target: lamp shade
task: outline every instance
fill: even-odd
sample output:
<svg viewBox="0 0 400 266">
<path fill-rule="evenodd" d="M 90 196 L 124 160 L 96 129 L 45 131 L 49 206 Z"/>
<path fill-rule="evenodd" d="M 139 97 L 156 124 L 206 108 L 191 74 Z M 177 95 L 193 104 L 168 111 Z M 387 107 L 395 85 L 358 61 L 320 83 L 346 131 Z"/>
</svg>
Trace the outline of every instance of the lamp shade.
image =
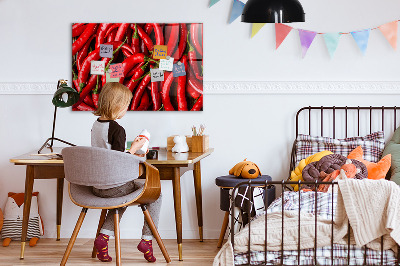
<svg viewBox="0 0 400 266">
<path fill-rule="evenodd" d="M 57 107 L 69 107 L 76 103 L 79 99 L 79 93 L 75 90 L 73 88 L 69 87 L 64 83 L 61 83 L 58 88 L 56 92 L 54 93 L 52 101 L 53 105 Z"/>
<path fill-rule="evenodd" d="M 253 23 L 280 23 L 301 22 L 305 22 L 305 16 L 303 8 L 301 4 L 298 0 L 249 0 L 245 5 L 242 14 L 242 22 Z"/>
</svg>

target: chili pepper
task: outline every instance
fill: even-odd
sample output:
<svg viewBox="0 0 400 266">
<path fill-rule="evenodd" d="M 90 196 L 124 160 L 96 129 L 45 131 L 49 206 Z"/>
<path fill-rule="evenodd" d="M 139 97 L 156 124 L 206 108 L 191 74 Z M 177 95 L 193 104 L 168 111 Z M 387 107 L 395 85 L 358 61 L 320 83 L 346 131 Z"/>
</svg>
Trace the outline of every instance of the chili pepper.
<svg viewBox="0 0 400 266">
<path fill-rule="evenodd" d="M 127 86 L 130 91 L 133 92 L 136 86 L 140 80 L 140 79 L 144 73 L 147 66 L 148 65 L 144 64 L 142 65 L 136 69 L 136 70 L 133 74 Z"/>
<path fill-rule="evenodd" d="M 129 44 L 125 44 L 121 47 L 122 51 L 126 51 L 130 53 L 130 55 L 133 55 L 134 53 L 131 47 L 132 46 L 127 45 Z"/>
<path fill-rule="evenodd" d="M 197 100 L 190 111 L 200 111 L 203 107 L 203 95 L 201 95 Z"/>
<path fill-rule="evenodd" d="M 92 36 L 86 43 L 83 47 L 78 53 L 77 57 L 76 64 L 78 71 L 80 71 L 83 61 L 87 56 L 90 44 L 91 44 L 91 42 L 95 36 Z"/>
<path fill-rule="evenodd" d="M 164 45 L 164 38 L 162 30 L 162 26 L 161 28 L 160 24 L 156 23 L 152 23 L 151 25 L 154 30 L 155 34 L 156 41 L 156 45 Z"/>
<path fill-rule="evenodd" d="M 190 96 L 195 99 L 199 97 L 202 93 L 203 94 L 202 84 L 196 79 L 193 72 L 189 69 L 187 73 L 186 71 L 187 77 L 187 91 Z"/>
<path fill-rule="evenodd" d="M 151 33 L 153 29 L 153 24 L 149 23 L 147 23 L 146 25 L 145 23 L 144 30 L 146 33 L 146 34 L 150 36 Z"/>
<path fill-rule="evenodd" d="M 108 28 L 113 24 L 109 23 L 101 23 L 97 32 L 96 40 L 96 44 L 95 47 L 97 48 L 102 44 L 105 42 L 106 33 Z"/>
<path fill-rule="evenodd" d="M 189 110 L 187 109 L 186 94 L 185 96 L 186 90 L 186 75 L 185 75 L 178 77 L 177 97 L 178 107 L 178 111 L 185 111 Z"/>
<path fill-rule="evenodd" d="M 134 27 L 136 31 L 136 27 L 137 28 L 139 36 L 145 44 L 148 50 L 151 51 L 153 50 L 154 45 L 151 39 L 146 33 L 139 25 L 135 24 Z"/>
<path fill-rule="evenodd" d="M 80 97 L 77 103 L 74 104 L 73 107 L 77 108 L 77 106 L 78 106 L 82 103 L 86 96 L 87 95 L 91 92 L 94 87 L 95 87 L 97 79 L 97 75 L 92 75 L 89 80 L 87 84 L 81 89 L 80 93 Z M 79 86 L 82 86 L 84 84 L 79 84 Z"/>
<path fill-rule="evenodd" d="M 171 32 L 169 36 L 169 38 L 167 44 L 167 55 L 170 56 L 172 55 L 175 49 L 175 47 L 178 41 L 179 35 L 179 24 L 174 23 L 176 24 L 171 24 Z"/>
<path fill-rule="evenodd" d="M 170 101 L 170 97 L 169 94 L 170 90 L 173 80 L 173 72 L 165 72 L 164 81 L 162 84 L 162 90 L 161 95 L 162 97 L 162 101 L 165 111 L 173 111 L 175 110 Z"/>
<path fill-rule="evenodd" d="M 115 37 L 115 41 L 122 41 L 124 38 L 127 30 L 129 26 L 129 23 L 121 23 L 121 25 L 119 27 Z"/>
<path fill-rule="evenodd" d="M 80 90 L 79 83 L 78 85 L 77 79 L 73 79 L 73 84 L 76 90 L 79 92 Z"/>
<path fill-rule="evenodd" d="M 73 23 L 72 30 L 72 37 L 76 37 L 82 34 L 86 28 L 86 27 L 85 23 L 75 23 L 74 25 Z"/>
<path fill-rule="evenodd" d="M 93 104 L 97 109 L 98 107 L 98 96 L 100 87 L 99 86 L 99 76 L 97 76 L 97 80 L 95 81 L 97 81 L 95 89 L 92 92 L 92 98 L 93 100 L 92 99 Z M 105 76 L 104 74 L 103 76 Z"/>
<path fill-rule="evenodd" d="M 188 32 L 187 31 L 187 27 L 185 23 L 181 23 L 180 25 L 179 42 L 178 47 L 173 54 L 173 56 L 171 56 L 175 59 L 174 61 L 175 63 L 180 60 L 186 48 L 187 41 L 186 40 Z"/>
<path fill-rule="evenodd" d="M 150 88 L 151 92 L 151 96 L 153 104 L 153 111 L 156 111 L 160 109 L 161 107 L 161 100 L 159 90 L 159 82 L 151 82 L 151 86 Z"/>
<path fill-rule="evenodd" d="M 127 38 L 127 43 L 131 48 L 132 44 L 132 39 L 133 31 L 131 27 L 129 27 L 129 24 L 128 26 L 125 37 Z"/>
<path fill-rule="evenodd" d="M 89 106 L 86 104 L 82 102 L 81 104 L 76 107 L 78 110 L 85 111 L 95 111 L 95 109 L 94 108 Z"/>
<path fill-rule="evenodd" d="M 136 110 L 139 104 L 139 102 L 145 90 L 151 79 L 150 72 L 148 72 L 141 81 L 136 90 L 132 100 L 131 110 Z"/>
<path fill-rule="evenodd" d="M 93 108 L 95 106 L 93 101 L 92 98 L 92 96 L 91 98 L 89 93 L 88 96 L 87 94 L 83 102 L 89 106 Z"/>
<path fill-rule="evenodd" d="M 144 42 L 142 41 L 144 40 L 140 40 L 140 42 L 141 52 L 145 54 L 146 56 L 149 55 L 149 51 L 146 46 Z"/>
<path fill-rule="evenodd" d="M 119 28 L 119 24 L 115 23 L 113 24 L 107 29 L 105 37 L 106 35 L 106 37 L 108 36 L 112 33 L 111 32 L 118 28 Z"/>
<path fill-rule="evenodd" d="M 140 51 L 140 41 L 138 33 L 137 27 L 134 27 L 134 31 L 132 39 L 132 49 L 134 53 L 139 53 Z"/>
<path fill-rule="evenodd" d="M 188 54 L 188 58 L 191 68 L 192 66 L 193 71 L 195 74 L 199 74 L 199 68 L 197 63 L 196 52 L 193 47 L 190 43 L 189 40 L 187 43 L 189 47 Z"/>
<path fill-rule="evenodd" d="M 107 37 L 107 42 L 109 42 L 114 41 L 117 31 L 117 29 L 115 29 L 112 31 L 111 32 Z"/>
<path fill-rule="evenodd" d="M 150 108 L 151 103 L 147 92 L 145 91 L 142 96 L 141 101 L 139 107 L 135 110 L 138 111 L 144 111 L 148 110 L 149 106 Z"/>
<path fill-rule="evenodd" d="M 139 54 L 135 54 L 128 57 L 122 62 L 122 66 L 124 77 L 121 77 L 119 81 L 121 83 L 123 83 L 124 78 L 129 72 L 133 67 L 133 66 L 137 64 L 145 61 L 145 58 L 147 61 L 147 57 L 144 54 L 140 53 Z"/>
<path fill-rule="evenodd" d="M 127 73 L 126 77 L 130 77 L 133 76 L 134 73 L 140 68 L 144 65 L 145 65 L 144 61 L 143 63 L 140 63 L 130 70 L 128 74 Z"/>
<path fill-rule="evenodd" d="M 72 55 L 74 56 L 84 45 L 91 36 L 96 33 L 97 27 L 98 25 L 95 23 L 89 23 L 82 34 L 80 36 L 73 44 L 72 47 Z"/>
<path fill-rule="evenodd" d="M 196 50 L 200 55 L 202 58 L 203 54 L 203 50 L 202 47 L 199 42 L 198 37 L 201 26 L 202 28 L 201 24 L 197 23 L 192 23 L 190 27 L 190 37 L 191 41 L 193 44 Z M 202 30 L 201 31 L 202 33 Z"/>
</svg>

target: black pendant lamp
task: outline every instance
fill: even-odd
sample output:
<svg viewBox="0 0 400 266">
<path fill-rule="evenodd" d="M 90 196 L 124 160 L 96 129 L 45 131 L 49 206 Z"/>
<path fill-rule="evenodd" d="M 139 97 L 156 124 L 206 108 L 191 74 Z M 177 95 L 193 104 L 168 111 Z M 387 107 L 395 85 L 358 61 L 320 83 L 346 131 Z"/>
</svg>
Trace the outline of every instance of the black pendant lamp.
<svg viewBox="0 0 400 266">
<path fill-rule="evenodd" d="M 305 22 L 305 16 L 303 8 L 301 4 L 298 0 L 248 0 L 244 7 L 241 21 L 249 23 L 282 23 L 301 22 Z"/>
</svg>

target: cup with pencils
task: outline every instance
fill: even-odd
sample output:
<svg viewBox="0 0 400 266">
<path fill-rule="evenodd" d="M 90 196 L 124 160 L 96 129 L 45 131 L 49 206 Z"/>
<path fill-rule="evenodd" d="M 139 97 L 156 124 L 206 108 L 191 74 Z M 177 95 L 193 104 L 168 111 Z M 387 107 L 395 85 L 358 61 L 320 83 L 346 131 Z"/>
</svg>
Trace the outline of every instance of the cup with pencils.
<svg viewBox="0 0 400 266">
<path fill-rule="evenodd" d="M 192 126 L 192 152 L 204 152 L 208 150 L 209 146 L 209 137 L 208 135 L 204 135 L 205 127 L 206 129 L 205 125 L 201 124 L 198 130 L 196 127 L 197 126 Z"/>
</svg>

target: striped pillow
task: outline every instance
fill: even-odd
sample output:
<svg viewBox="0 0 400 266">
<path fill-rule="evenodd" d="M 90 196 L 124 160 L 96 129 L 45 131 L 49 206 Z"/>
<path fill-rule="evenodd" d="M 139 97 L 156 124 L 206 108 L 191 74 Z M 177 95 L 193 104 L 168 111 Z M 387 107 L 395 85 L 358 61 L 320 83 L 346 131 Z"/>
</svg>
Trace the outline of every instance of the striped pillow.
<svg viewBox="0 0 400 266">
<path fill-rule="evenodd" d="M 364 152 L 364 159 L 371 162 L 377 162 L 380 160 L 384 147 L 384 135 L 383 131 L 378 131 L 362 137 L 354 137 L 342 139 L 335 139 L 327 137 L 322 137 L 299 134 L 296 140 L 295 147 L 295 160 L 296 166 L 303 159 L 320 151 L 327 150 L 337 154 L 340 154 L 347 157 L 350 152 L 358 146 L 361 146 Z"/>
<path fill-rule="evenodd" d="M 2 238 L 10 238 L 13 240 L 21 240 L 22 224 L 22 218 L 20 218 L 13 220 L 9 220 L 5 219 L 3 225 L 3 227 L 1 233 Z M 27 239 L 30 239 L 34 237 L 40 238 L 39 216 L 29 218 L 28 226 Z"/>
</svg>

